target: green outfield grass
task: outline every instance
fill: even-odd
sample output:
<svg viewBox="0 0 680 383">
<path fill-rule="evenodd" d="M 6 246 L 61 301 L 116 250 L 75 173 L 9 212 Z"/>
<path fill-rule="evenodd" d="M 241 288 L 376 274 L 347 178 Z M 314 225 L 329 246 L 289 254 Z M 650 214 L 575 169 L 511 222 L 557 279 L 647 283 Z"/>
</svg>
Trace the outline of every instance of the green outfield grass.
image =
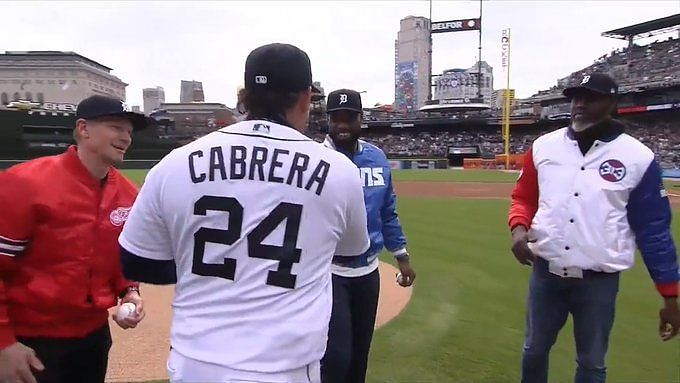
<svg viewBox="0 0 680 383">
<path fill-rule="evenodd" d="M 668 192 L 680 195 L 680 180 L 674 180 L 672 181 L 664 181 L 665 186 L 668 191 Z"/>
<path fill-rule="evenodd" d="M 375 334 L 369 366 L 368 382 L 497 383 L 518 381 L 523 337 L 525 305 L 530 269 L 516 263 L 509 250 L 509 236 L 505 224 L 509 202 L 498 200 L 400 198 L 398 208 L 409 242 L 409 247 L 418 276 L 411 302 L 402 314 Z M 680 381 L 680 340 L 662 344 L 657 335 L 657 315 L 662 303 L 642 263 L 639 259 L 636 266 L 623 274 L 617 308 L 617 315 L 608 354 L 609 381 L 619 383 L 671 383 Z M 395 172 L 395 180 L 428 181 L 458 181 L 513 182 L 517 175 L 499 172 L 451 171 L 407 171 Z M 575 350 L 570 319 L 561 334 L 551 356 L 551 382 L 572 382 L 575 365 Z M 135 181 L 143 180 L 144 171 L 125 171 Z M 680 239 L 680 221 L 676 217 L 673 228 L 674 237 Z M 385 261 L 392 262 L 389 256 L 384 256 Z"/>
<path fill-rule="evenodd" d="M 143 182 L 147 172 L 147 170 L 143 170 L 135 169 L 134 170 L 128 169 L 124 169 L 126 170 L 122 170 L 122 171 L 125 175 L 126 176 L 139 185 L 141 185 Z"/>
<path fill-rule="evenodd" d="M 431 170 L 417 170 L 394 170 L 393 172 L 395 181 L 416 181 L 439 182 L 483 182 L 496 183 L 515 182 L 518 176 L 518 172 L 509 172 L 482 170 L 455 170 L 451 169 Z"/>
</svg>

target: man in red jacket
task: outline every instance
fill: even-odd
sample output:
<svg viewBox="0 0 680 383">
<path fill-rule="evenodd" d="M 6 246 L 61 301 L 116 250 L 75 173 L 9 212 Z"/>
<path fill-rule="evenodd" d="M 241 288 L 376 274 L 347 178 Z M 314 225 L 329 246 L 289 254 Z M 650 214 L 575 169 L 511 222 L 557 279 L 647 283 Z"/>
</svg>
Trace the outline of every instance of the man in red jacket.
<svg viewBox="0 0 680 383">
<path fill-rule="evenodd" d="M 131 141 L 132 130 L 147 127 L 151 121 L 142 115 L 129 112 L 122 101 L 101 96 L 94 96 L 80 102 L 76 113 L 77 119 L 74 135 L 77 144 L 60 155 L 40 158 L 17 165 L 0 174 L 0 314 L 0 382 L 104 382 L 111 339 L 108 323 L 108 308 L 131 301 L 136 307 L 136 314 L 116 322 L 122 328 L 135 327 L 145 315 L 137 283 L 126 281 L 121 272 L 117 239 L 137 194 L 137 187 L 112 166 L 122 161 Z"/>
</svg>

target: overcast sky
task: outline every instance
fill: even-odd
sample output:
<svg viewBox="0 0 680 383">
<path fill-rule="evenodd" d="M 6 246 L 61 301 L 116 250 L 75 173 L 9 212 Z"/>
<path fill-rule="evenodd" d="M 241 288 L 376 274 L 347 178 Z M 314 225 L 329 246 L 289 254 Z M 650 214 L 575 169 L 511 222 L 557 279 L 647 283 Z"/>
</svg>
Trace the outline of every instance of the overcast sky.
<svg viewBox="0 0 680 383">
<path fill-rule="evenodd" d="M 0 50 L 56 50 L 73 51 L 113 68 L 113 73 L 127 83 L 127 102 L 132 105 L 142 105 L 142 88 L 159 85 L 165 88 L 167 102 L 179 102 L 180 79 L 203 81 L 206 100 L 234 106 L 237 87 L 243 84 L 243 66 L 247 54 L 257 46 L 272 42 L 285 42 L 297 45 L 310 55 L 315 80 L 321 81 L 327 92 L 342 87 L 365 90 L 364 104 L 392 103 L 394 99 L 394 45 L 401 18 L 411 15 L 428 17 L 429 1 L 327 1 L 235 2 L 134 1 L 18 2 L 0 1 Z M 494 68 L 495 88 L 504 87 L 505 81 L 500 64 L 500 38 L 502 29 L 511 27 L 511 87 L 516 89 L 518 97 L 525 97 L 554 85 L 557 79 L 588 65 L 595 59 L 615 48 L 625 46 L 625 42 L 599 36 L 604 31 L 673 14 L 680 13 L 680 1 L 612 1 L 526 1 L 490 0 L 483 3 L 483 58 Z M 433 69 L 435 74 L 445 69 L 472 66 L 477 58 L 478 35 L 476 31 L 434 35 Z M 479 1 L 447 1 L 433 1 L 433 21 L 478 17 Z"/>
</svg>

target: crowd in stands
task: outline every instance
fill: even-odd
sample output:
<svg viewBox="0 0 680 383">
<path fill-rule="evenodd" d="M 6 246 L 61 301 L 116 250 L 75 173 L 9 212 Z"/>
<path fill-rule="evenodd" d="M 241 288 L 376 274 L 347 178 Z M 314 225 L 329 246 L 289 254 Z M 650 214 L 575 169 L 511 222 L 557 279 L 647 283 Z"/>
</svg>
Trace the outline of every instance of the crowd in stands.
<svg viewBox="0 0 680 383">
<path fill-rule="evenodd" d="M 484 155 L 491 156 L 504 153 L 504 143 L 499 133 L 483 132 L 478 132 L 470 130 L 460 130 L 455 132 L 411 132 L 407 131 L 403 134 L 379 134 L 371 133 L 364 135 L 361 139 L 374 144 L 384 150 L 389 157 L 429 157 L 446 158 L 449 146 L 478 146 Z M 527 150 L 538 135 L 511 135 L 510 145 L 512 153 L 520 153 Z M 315 133 L 310 136 L 317 142 L 323 141 L 325 134 Z"/>
<path fill-rule="evenodd" d="M 485 157 L 492 158 L 495 154 L 504 154 L 504 142 L 499 130 L 495 131 L 487 129 L 481 131 L 465 130 L 434 132 L 419 132 L 405 129 L 402 134 L 385 134 L 369 133 L 364 135 L 363 139 L 376 145 L 384 150 L 389 157 L 429 157 L 446 158 L 449 146 L 478 146 Z M 639 121 L 633 120 L 624 120 L 627 126 L 626 133 L 636 137 L 654 152 L 663 169 L 680 169 L 680 122 L 672 119 L 651 121 L 640 119 Z M 510 153 L 523 153 L 527 151 L 535 139 L 548 130 L 541 131 L 529 131 L 511 132 Z M 326 135 L 320 133 L 315 133 L 311 137 L 320 143 Z"/>
<path fill-rule="evenodd" d="M 680 169 L 680 120 L 670 120 L 650 121 L 628 121 L 628 128 L 627 133 L 637 138 L 653 151 L 662 168 L 669 169 Z"/>
<path fill-rule="evenodd" d="M 598 58 L 592 65 L 572 73 L 568 76 L 558 81 L 558 85 L 549 90 L 538 93 L 543 94 L 560 93 L 562 89 L 580 82 L 585 74 L 596 72 L 606 72 L 615 78 L 619 84 L 622 92 L 630 91 L 637 87 L 658 88 L 680 84 L 680 38 L 670 37 L 664 40 L 641 46 L 635 45 L 615 50 Z"/>
</svg>

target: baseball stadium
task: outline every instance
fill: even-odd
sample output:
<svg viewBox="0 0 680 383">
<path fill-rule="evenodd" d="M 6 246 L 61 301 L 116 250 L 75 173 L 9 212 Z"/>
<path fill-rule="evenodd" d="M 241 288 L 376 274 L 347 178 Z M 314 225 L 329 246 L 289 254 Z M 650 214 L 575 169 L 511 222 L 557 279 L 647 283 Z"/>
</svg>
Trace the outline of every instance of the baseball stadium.
<svg viewBox="0 0 680 383">
<path fill-rule="evenodd" d="M 376 330 L 371 347 L 367 382 L 457 382 L 490 383 L 519 381 L 526 303 L 530 267 L 520 266 L 512 255 L 508 219 L 512 191 L 523 166 L 524 155 L 537 137 L 570 124 L 570 104 L 561 91 L 579 84 L 583 76 L 595 72 L 606 72 L 618 82 L 621 91 L 615 117 L 626 125 L 626 132 L 650 148 L 663 169 L 664 183 L 673 210 L 672 235 L 680 241 L 680 119 L 680 37 L 670 37 L 640 46 L 636 39 L 680 29 L 680 14 L 603 32 L 601 38 L 627 39 L 629 46 L 592 59 L 593 63 L 556 80 L 556 85 L 523 100 L 510 98 L 494 106 L 487 97 L 438 99 L 420 107 L 414 102 L 417 90 L 402 67 L 395 68 L 396 104 L 364 107 L 361 138 L 381 148 L 389 158 L 398 203 L 397 208 L 419 278 L 411 288 L 401 288 L 392 279 L 398 271 L 393 258 L 386 252 L 381 255 L 381 284 Z M 619 383 L 680 383 L 680 345 L 677 339 L 662 344 L 657 336 L 659 302 L 652 282 L 639 254 L 634 267 L 622 275 L 614 326 L 607 355 L 608 381 Z M 142 285 L 147 318 L 133 331 L 111 326 L 113 341 L 108 367 L 107 382 L 167 382 L 166 360 L 168 353 L 174 286 Z M 22 97 L 13 100 L 4 96 L 0 114 L 0 167 L 5 168 L 34 158 L 62 153 L 73 143 L 73 129 L 76 119 L 74 111 L 49 109 Z M 121 170 L 138 185 L 142 185 L 149 169 L 171 150 L 243 118 L 235 107 L 207 113 L 166 108 L 151 113 L 159 127 L 135 133 Z M 576 356 L 572 322 L 570 318 L 550 354 L 550 382 L 572 382 Z M 308 135 L 321 143 L 328 131 L 323 89 L 313 100 Z M 446 93 L 452 82 L 468 82 L 473 89 L 480 85 L 481 69 L 475 73 L 452 72 L 432 77 L 435 91 Z"/>
</svg>

